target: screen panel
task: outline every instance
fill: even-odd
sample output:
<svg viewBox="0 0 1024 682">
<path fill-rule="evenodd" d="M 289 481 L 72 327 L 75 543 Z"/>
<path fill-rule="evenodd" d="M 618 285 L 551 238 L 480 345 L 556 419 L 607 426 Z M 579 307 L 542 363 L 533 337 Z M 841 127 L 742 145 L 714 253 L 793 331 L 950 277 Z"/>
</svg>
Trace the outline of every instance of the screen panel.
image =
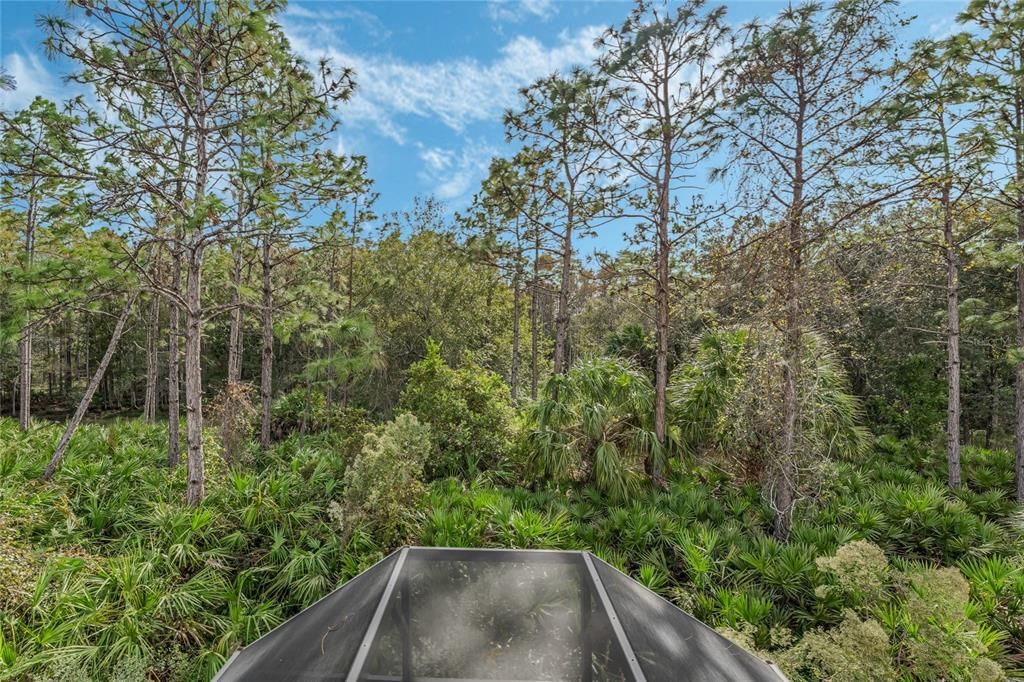
<svg viewBox="0 0 1024 682">
<path fill-rule="evenodd" d="M 217 680 L 227 682 L 242 680 L 256 682 L 273 681 L 314 682 L 344 679 L 351 665 L 396 562 L 396 555 L 391 555 L 244 649 L 221 673 Z"/>
<path fill-rule="evenodd" d="M 546 553 L 514 552 L 465 554 L 464 549 L 447 554 L 410 550 L 359 680 L 466 680 L 622 682 L 630 680 L 622 653 L 578 553 Z"/>
<path fill-rule="evenodd" d="M 603 561 L 593 556 L 594 565 L 645 676 L 649 682 L 676 682 L 680 680 L 691 682 L 779 682 L 780 678 L 766 662 L 740 647 Z"/>
</svg>

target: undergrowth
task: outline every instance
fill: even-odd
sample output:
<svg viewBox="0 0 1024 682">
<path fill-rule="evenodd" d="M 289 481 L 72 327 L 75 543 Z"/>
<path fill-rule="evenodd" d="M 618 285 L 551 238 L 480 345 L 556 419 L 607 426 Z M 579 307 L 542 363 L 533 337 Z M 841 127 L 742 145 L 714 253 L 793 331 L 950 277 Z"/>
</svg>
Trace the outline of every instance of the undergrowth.
<svg viewBox="0 0 1024 682">
<path fill-rule="evenodd" d="M 694 615 L 794 669 L 844 664 L 828 656 L 847 647 L 877 645 L 894 675 L 916 679 L 968 679 L 979 670 L 1017 670 L 1024 659 L 1024 574 L 1009 453 L 968 448 L 964 455 L 964 488 L 953 495 L 942 486 L 943 460 L 927 448 L 884 437 L 863 461 L 836 463 L 818 497 L 801 502 L 787 544 L 770 537 L 771 513 L 757 487 L 739 485 L 709 466 L 676 471 L 668 488 L 618 502 L 591 487 L 515 487 L 491 472 L 468 482 L 451 479 L 434 482 L 413 512 L 413 537 L 422 545 L 589 549 Z M 209 497 L 196 509 L 184 505 L 184 468 L 172 471 L 164 465 L 166 428 L 130 421 L 82 427 L 52 484 L 38 480 L 60 430 L 40 425 L 22 434 L 14 421 L 0 419 L 0 678 L 18 679 L 97 679 L 207 680 L 236 648 L 253 640 L 391 552 L 366 525 L 342 532 L 328 510 L 344 498 L 346 465 L 363 440 L 363 432 L 325 432 L 286 438 L 265 453 L 249 452 L 242 467 L 227 468 L 211 431 L 208 446 Z M 964 661 L 947 662 L 918 643 L 925 639 L 939 641 L 950 656 L 963 650 Z M 831 679 L 873 679 L 867 666 L 846 676 L 830 671 Z M 932 613 L 938 605 L 949 610 L 940 623 Z"/>
</svg>

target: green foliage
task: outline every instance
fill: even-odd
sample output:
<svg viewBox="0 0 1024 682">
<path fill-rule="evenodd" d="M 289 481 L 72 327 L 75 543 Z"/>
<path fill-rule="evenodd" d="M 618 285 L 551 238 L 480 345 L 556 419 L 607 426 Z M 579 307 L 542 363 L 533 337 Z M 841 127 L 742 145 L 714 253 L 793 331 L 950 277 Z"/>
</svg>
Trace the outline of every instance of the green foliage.
<svg viewBox="0 0 1024 682">
<path fill-rule="evenodd" d="M 880 548 L 865 540 L 857 540 L 840 546 L 833 556 L 817 558 L 816 564 L 819 571 L 834 574 L 837 586 L 851 605 L 857 606 L 866 603 L 876 603 L 880 601 L 890 581 L 888 561 Z"/>
<path fill-rule="evenodd" d="M 332 511 L 347 538 L 357 525 L 366 524 L 378 544 L 387 547 L 399 546 L 409 537 L 426 490 L 424 483 L 424 466 L 432 453 L 431 428 L 428 424 L 421 424 L 412 414 L 401 414 L 393 421 L 366 435 L 362 450 L 346 471 L 344 480 L 345 488 L 341 504 L 332 506 Z"/>
<path fill-rule="evenodd" d="M 707 331 L 698 339 L 693 358 L 675 369 L 669 389 L 673 420 L 678 427 L 683 450 L 693 456 L 713 456 L 731 463 L 739 472 L 755 477 L 777 460 L 778 425 L 781 421 L 781 339 L 777 333 L 739 329 Z M 863 452 L 867 447 L 868 433 L 859 423 L 861 412 L 859 402 L 850 392 L 844 369 L 824 338 L 815 334 L 805 334 L 799 387 L 801 452 L 804 462 L 818 462 L 832 455 L 849 456 Z"/>
<path fill-rule="evenodd" d="M 0 594 L 0 679 L 143 679 L 208 680 L 235 648 L 255 639 L 381 557 L 383 550 L 358 533 L 343 547 L 328 512 L 329 502 L 343 493 L 336 453 L 326 442 L 321 451 L 295 449 L 290 439 L 261 455 L 261 472 L 212 468 L 220 458 L 208 459 L 209 496 L 198 509 L 185 504 L 185 471 L 166 469 L 166 429 L 135 421 L 83 426 L 73 440 L 65 464 L 50 485 L 37 480 L 60 429 L 46 425 L 22 434 L 11 420 L 0 419 L 0 460 L 13 463 L 0 474 L 0 572 L 4 579 Z M 208 435 L 210 452 L 216 452 L 213 432 Z"/>
<path fill-rule="evenodd" d="M 865 541 L 857 541 L 840 547 L 834 556 L 817 559 L 819 568 L 834 575 L 839 588 L 852 598 L 849 602 L 852 607 L 859 607 L 863 618 L 852 610 L 847 610 L 842 621 L 835 629 L 810 631 L 793 646 L 776 653 L 777 660 L 794 680 L 841 679 L 846 680 L 875 679 L 956 680 L 1005 679 L 1005 674 L 990 656 L 1002 653 L 1000 643 L 1006 634 L 981 627 L 970 618 L 969 583 L 957 568 L 910 565 L 901 571 L 893 571 L 879 548 Z"/>
<path fill-rule="evenodd" d="M 655 436 L 650 422 L 653 411 L 653 392 L 649 378 L 627 361 L 601 358 L 580 362 L 566 374 L 552 376 L 545 385 L 541 399 L 531 407 L 527 417 L 530 431 L 527 439 L 534 465 L 542 475 L 561 481 L 588 482 L 617 501 L 625 499 L 638 490 L 646 462 L 663 456 L 663 451 Z"/>
<path fill-rule="evenodd" d="M 339 405 L 329 406 L 323 393 L 317 390 L 311 391 L 297 389 L 283 394 L 274 400 L 272 406 L 272 431 L 277 439 L 285 439 L 290 435 L 300 432 L 305 422 L 307 434 L 324 433 L 335 437 L 344 434 L 350 435 L 354 441 L 356 452 L 361 446 L 361 436 L 370 429 L 365 411 L 357 408 L 346 408 Z"/>
<path fill-rule="evenodd" d="M 886 679 L 889 673 L 925 680 L 937 669 L 955 670 L 954 679 L 999 679 L 1023 645 L 1024 573 L 1012 524 L 1013 504 L 967 503 L 928 491 L 929 480 L 942 481 L 942 455 L 887 438 L 866 460 L 839 464 L 817 500 L 798 512 L 789 544 L 769 538 L 771 516 L 758 491 L 712 468 L 680 473 L 665 490 L 638 490 L 624 503 L 595 486 L 552 489 L 497 488 L 485 479 L 436 481 L 429 487 L 414 475 L 430 452 L 429 429 L 407 414 L 376 429 L 348 467 L 335 444 L 350 440 L 348 434 L 329 431 L 308 437 L 303 448 L 294 435 L 278 443 L 246 468 L 210 470 L 210 495 L 198 510 L 184 505 L 185 473 L 164 467 L 164 428 L 132 422 L 85 426 L 73 441 L 66 465 L 47 486 L 36 481 L 57 433 L 51 426 L 21 433 L 11 420 L 0 420 L 0 571 L 13 578 L 3 588 L 0 677 L 59 679 L 69 670 L 103 681 L 116 669 L 163 679 L 207 679 L 236 647 L 251 641 L 403 543 L 493 547 L 588 548 L 714 626 L 728 630 L 785 667 L 793 679 Z M 965 481 L 987 480 L 1011 455 L 967 448 L 964 463 Z M 903 557 L 947 564 L 942 571 L 905 561 Z M 907 525 L 922 512 L 945 520 Z M 333 500 L 344 526 L 329 512 Z M 1002 530 L 986 539 L 990 523 Z"/>
<path fill-rule="evenodd" d="M 450 367 L 441 356 L 439 343 L 428 341 L 426 357 L 409 368 L 408 379 L 399 402 L 399 408 L 415 415 L 423 422 L 431 424 L 435 455 L 425 464 L 429 478 L 449 476 L 468 477 L 497 466 L 509 455 L 514 435 L 514 413 L 506 384 L 498 375 L 470 363 L 457 369 Z"/>
<path fill-rule="evenodd" d="M 889 639 L 885 631 L 876 621 L 862 620 L 849 610 L 843 620 L 836 628 L 828 631 L 816 631 L 809 633 L 790 650 L 776 654 L 776 660 L 793 682 L 811 682 L 817 680 L 833 680 L 837 682 L 858 682 L 862 680 L 896 681 L 899 677 L 891 659 Z"/>
<path fill-rule="evenodd" d="M 627 325 L 609 335 L 605 344 L 605 355 L 622 358 L 630 361 L 653 376 L 656 362 L 656 348 L 650 335 L 639 325 Z"/>
</svg>

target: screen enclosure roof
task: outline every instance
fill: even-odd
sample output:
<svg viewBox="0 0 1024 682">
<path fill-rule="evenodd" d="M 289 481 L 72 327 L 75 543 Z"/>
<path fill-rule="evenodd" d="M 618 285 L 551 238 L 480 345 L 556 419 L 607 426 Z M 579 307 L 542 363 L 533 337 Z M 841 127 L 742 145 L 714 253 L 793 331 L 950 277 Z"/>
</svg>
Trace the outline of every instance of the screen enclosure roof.
<svg viewBox="0 0 1024 682">
<path fill-rule="evenodd" d="M 589 552 L 533 550 L 429 548 L 402 548 L 234 655 L 214 679 L 220 682 L 249 681 L 439 682 L 474 681 L 530 682 L 670 682 L 683 681 L 778 682 L 785 679 L 777 669 L 728 640 Z"/>
</svg>

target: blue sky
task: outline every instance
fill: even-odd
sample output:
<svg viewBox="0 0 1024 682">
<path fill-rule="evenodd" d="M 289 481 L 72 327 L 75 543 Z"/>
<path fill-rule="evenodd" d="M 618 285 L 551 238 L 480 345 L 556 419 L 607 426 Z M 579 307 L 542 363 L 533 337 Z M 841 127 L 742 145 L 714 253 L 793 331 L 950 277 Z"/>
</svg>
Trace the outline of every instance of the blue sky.
<svg viewBox="0 0 1024 682">
<path fill-rule="evenodd" d="M 505 142 L 501 119 L 504 110 L 516 105 L 517 89 L 544 75 L 591 61 L 596 54 L 592 43 L 604 27 L 622 21 L 631 4 L 617 1 L 597 2 L 541 0 L 507 1 L 329 2 L 325 1 L 292 2 L 280 19 L 298 52 L 312 62 L 323 54 L 354 68 L 359 92 L 341 112 L 342 126 L 334 143 L 339 151 L 365 155 L 381 196 L 380 211 L 407 209 L 416 194 L 436 194 L 455 211 L 466 206 L 493 156 L 513 151 Z M 22 108 L 38 93 L 56 100 L 69 93 L 61 79 L 69 65 L 48 60 L 40 47 L 42 34 L 35 25 L 37 15 L 66 12 L 62 1 L 0 0 L 0 59 L 18 81 L 18 90 L 0 95 L 3 110 Z M 955 28 L 954 20 L 965 0 L 922 0 L 904 3 L 903 14 L 918 18 L 905 32 L 907 41 L 927 35 L 940 36 Z M 739 24 L 756 17 L 769 17 L 787 3 L 770 0 L 727 1 L 729 22 Z M 622 241 L 618 234 L 605 234 L 593 246 L 612 250 Z"/>
</svg>

